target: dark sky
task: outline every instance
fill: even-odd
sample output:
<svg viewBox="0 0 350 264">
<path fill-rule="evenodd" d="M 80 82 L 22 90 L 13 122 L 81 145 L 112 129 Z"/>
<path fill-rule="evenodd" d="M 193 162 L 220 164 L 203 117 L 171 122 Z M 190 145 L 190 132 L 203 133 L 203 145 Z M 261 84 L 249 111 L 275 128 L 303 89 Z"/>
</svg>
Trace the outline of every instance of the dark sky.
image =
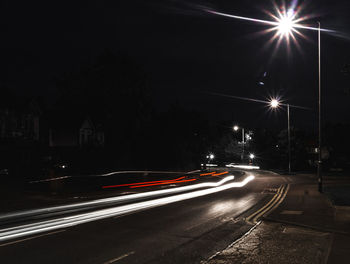
<svg viewBox="0 0 350 264">
<path fill-rule="evenodd" d="M 288 103 L 315 108 L 317 100 L 317 32 L 302 30 L 309 40 L 297 36 L 301 49 L 292 44 L 288 55 L 284 41 L 273 57 L 275 45 L 264 49 L 272 34 L 263 35 L 257 34 L 268 27 L 263 25 L 216 16 L 202 11 L 201 7 L 208 7 L 226 13 L 264 19 L 270 19 L 262 10 L 274 10 L 272 1 L 251 0 L 219 1 L 132 0 L 104 1 L 17 1 L 3 0 L 0 8 L 1 30 L 0 58 L 1 72 L 0 81 L 22 94 L 45 95 L 54 94 L 54 79 L 58 76 L 77 70 L 81 67 L 92 63 L 97 55 L 107 48 L 117 53 L 125 54 L 141 65 L 148 75 L 153 88 L 156 103 L 162 109 L 175 102 L 187 107 L 202 111 L 215 119 L 228 119 L 251 126 L 277 125 L 285 122 L 285 112 L 270 115 L 263 105 L 235 100 L 206 94 L 205 91 L 262 99 L 272 95 L 280 95 Z M 337 30 L 339 36 L 322 34 L 322 65 L 325 120 L 335 122 L 350 122 L 350 95 L 343 91 L 350 86 L 350 76 L 345 76 L 342 72 L 343 65 L 350 62 L 349 35 L 350 17 L 350 4 L 348 0 L 311 0 L 299 1 L 299 5 L 306 2 L 302 15 L 310 14 L 316 16 L 306 22 L 314 23 L 318 20 L 322 21 L 323 27 Z M 292 122 L 297 125 L 314 127 L 316 111 L 292 110 Z M 265 71 L 267 74 L 264 87 L 257 85 Z"/>
</svg>

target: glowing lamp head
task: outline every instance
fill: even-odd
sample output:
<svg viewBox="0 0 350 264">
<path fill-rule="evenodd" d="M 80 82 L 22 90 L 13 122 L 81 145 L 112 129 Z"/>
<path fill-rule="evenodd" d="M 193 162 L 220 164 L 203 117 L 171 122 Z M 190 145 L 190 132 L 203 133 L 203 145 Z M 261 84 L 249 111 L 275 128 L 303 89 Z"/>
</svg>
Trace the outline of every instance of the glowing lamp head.
<svg viewBox="0 0 350 264">
<path fill-rule="evenodd" d="M 234 131 L 238 131 L 239 129 L 239 128 L 236 124 L 233 128 Z"/>
<path fill-rule="evenodd" d="M 280 104 L 278 100 L 276 99 L 272 99 L 270 102 L 270 106 L 273 108 L 277 108 L 279 105 Z"/>
<path fill-rule="evenodd" d="M 210 154 L 209 157 L 210 160 L 214 159 L 214 155 L 212 154 Z"/>
<path fill-rule="evenodd" d="M 292 31 L 294 27 L 295 23 L 293 20 L 294 16 L 294 14 L 293 10 L 289 10 L 289 11 L 278 19 L 278 23 L 277 28 L 279 34 L 283 36 L 288 36 L 292 34 Z"/>
<path fill-rule="evenodd" d="M 255 155 L 254 154 L 250 154 L 249 157 L 250 159 L 254 159 L 255 157 Z"/>
</svg>

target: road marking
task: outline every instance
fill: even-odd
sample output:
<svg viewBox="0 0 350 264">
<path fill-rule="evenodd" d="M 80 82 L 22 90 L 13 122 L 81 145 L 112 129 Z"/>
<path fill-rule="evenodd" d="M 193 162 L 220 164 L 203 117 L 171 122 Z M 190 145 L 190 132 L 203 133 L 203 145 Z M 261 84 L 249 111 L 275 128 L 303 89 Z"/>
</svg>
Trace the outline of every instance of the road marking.
<svg viewBox="0 0 350 264">
<path fill-rule="evenodd" d="M 285 210 L 281 212 L 280 213 L 280 214 L 285 215 L 300 215 L 304 212 L 302 211 L 297 211 Z"/>
<path fill-rule="evenodd" d="M 284 185 L 282 189 L 282 190 L 277 199 L 268 207 L 263 211 L 259 213 L 259 214 L 254 217 L 253 221 L 254 223 L 257 222 L 258 219 L 264 215 L 265 215 L 271 212 L 276 208 L 279 206 L 279 205 L 284 199 L 287 193 L 289 188 L 289 184 L 288 184 L 286 189 Z"/>
<path fill-rule="evenodd" d="M 260 218 L 262 216 L 270 213 L 274 210 L 282 203 L 286 196 L 289 190 L 290 186 L 289 183 L 286 188 L 285 187 L 284 192 L 281 198 L 273 205 L 263 213 L 255 217 L 254 219 L 255 223 L 259 217 Z"/>
<path fill-rule="evenodd" d="M 23 239 L 10 242 L 3 244 L 0 245 L 0 247 L 1 247 L 14 244 L 30 240 L 37 238 L 38 238 L 51 235 L 59 233 L 66 231 L 67 230 L 60 230 L 56 231 L 44 234 L 31 237 Z"/>
<path fill-rule="evenodd" d="M 260 212 L 264 210 L 266 208 L 272 203 L 273 203 L 281 192 L 281 191 L 283 187 L 282 185 L 281 185 L 278 190 L 278 191 L 268 203 L 264 206 L 246 218 L 246 221 L 250 223 L 252 222 L 250 220 L 256 215 Z"/>
<path fill-rule="evenodd" d="M 109 264 L 114 263 L 129 256 L 134 254 L 136 252 L 132 251 L 130 252 L 125 254 L 113 259 L 103 263 L 104 264 Z"/>
<path fill-rule="evenodd" d="M 248 217 L 246 219 L 247 222 L 252 224 L 257 223 L 258 219 L 264 215 L 271 212 L 280 205 L 285 198 L 289 190 L 290 186 L 289 183 L 288 185 L 284 185 L 280 187 L 278 191 L 270 201 L 264 206 L 257 211 L 252 214 Z"/>
</svg>

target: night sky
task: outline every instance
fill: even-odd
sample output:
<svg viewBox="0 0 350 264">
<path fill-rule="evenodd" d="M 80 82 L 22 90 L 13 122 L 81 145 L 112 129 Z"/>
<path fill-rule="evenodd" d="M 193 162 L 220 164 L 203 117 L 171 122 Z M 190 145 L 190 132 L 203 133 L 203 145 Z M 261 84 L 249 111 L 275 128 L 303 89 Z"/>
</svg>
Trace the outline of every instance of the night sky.
<svg viewBox="0 0 350 264">
<path fill-rule="evenodd" d="M 230 1 L 178 1 L 174 0 L 146 1 L 22 1 L 3 0 L 1 4 L 1 38 L 0 81 L 18 93 L 28 95 L 42 95 L 51 100 L 56 96 L 55 80 L 66 73 L 72 72 L 92 63 L 103 50 L 108 49 L 118 54 L 126 55 L 142 67 L 147 74 L 151 84 L 156 105 L 161 109 L 166 109 L 169 105 L 177 103 L 187 108 L 201 111 L 213 120 L 227 119 L 250 126 L 285 125 L 285 112 L 269 113 L 264 105 L 211 95 L 205 92 L 212 92 L 261 99 L 277 95 L 290 104 L 304 106 L 316 109 L 317 97 L 317 32 L 301 30 L 309 39 L 296 36 L 301 47 L 299 51 L 292 43 L 289 55 L 284 40 L 280 48 L 273 57 L 275 43 L 264 49 L 272 34 L 257 34 L 269 26 L 217 16 L 205 12 L 202 8 L 209 8 L 225 13 L 271 20 L 262 9 L 273 11 L 273 3 L 269 1 L 254 0 Z M 350 62 L 350 4 L 348 0 L 309 0 L 299 1 L 299 5 L 306 2 L 302 15 L 310 14 L 316 16 L 305 22 L 316 27 L 316 21 L 320 20 L 324 28 L 336 30 L 337 34 L 322 34 L 322 64 L 325 120 L 335 122 L 350 122 L 350 96 L 346 91 L 350 85 L 350 75 L 346 76 L 342 71 L 345 64 Z M 292 110 L 292 124 L 313 128 L 316 124 L 316 111 Z M 258 85 L 261 80 L 265 85 Z"/>
</svg>

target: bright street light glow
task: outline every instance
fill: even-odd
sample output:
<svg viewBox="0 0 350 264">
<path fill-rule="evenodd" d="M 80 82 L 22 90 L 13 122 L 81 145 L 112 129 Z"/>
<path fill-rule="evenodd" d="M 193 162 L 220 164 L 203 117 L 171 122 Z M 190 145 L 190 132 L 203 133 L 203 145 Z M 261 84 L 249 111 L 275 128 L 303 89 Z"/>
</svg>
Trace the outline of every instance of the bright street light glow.
<svg viewBox="0 0 350 264">
<path fill-rule="evenodd" d="M 323 32 L 335 33 L 336 31 L 327 29 L 323 29 L 316 27 L 309 26 L 303 22 L 310 19 L 312 15 L 307 15 L 301 16 L 302 7 L 296 7 L 295 3 L 288 7 L 284 3 L 281 7 L 274 3 L 275 12 L 274 13 L 264 10 L 267 15 L 272 19 L 270 20 L 258 19 L 249 17 L 239 16 L 231 14 L 224 13 L 209 9 L 204 9 L 206 12 L 217 15 L 234 19 L 241 20 L 249 21 L 255 23 L 265 25 L 270 27 L 260 32 L 264 34 L 274 33 L 270 40 L 267 44 L 268 46 L 275 42 L 276 42 L 275 51 L 277 51 L 282 42 L 282 39 L 285 38 L 287 42 L 288 53 L 290 51 L 290 46 L 291 40 L 300 50 L 300 45 L 297 39 L 297 35 L 306 38 L 306 36 L 299 30 L 309 30 Z"/>
<path fill-rule="evenodd" d="M 239 129 L 240 128 L 236 125 L 233 127 L 234 131 L 238 131 Z"/>
<path fill-rule="evenodd" d="M 231 14 L 220 12 L 214 10 L 208 9 L 204 9 L 204 11 L 205 11 L 212 14 L 230 18 L 248 21 L 262 24 L 274 26 L 278 28 L 280 24 L 280 20 L 282 19 L 281 14 L 279 19 L 275 16 L 271 14 L 270 15 L 275 21 L 251 18 L 249 17 L 239 16 Z M 293 23 L 293 28 L 298 29 L 303 29 L 316 31 L 320 30 L 316 27 L 311 27 L 303 24 L 299 24 L 299 22 L 305 20 L 305 18 L 298 18 L 300 19 L 296 19 Z M 336 32 L 333 30 L 325 29 L 321 29 L 321 31 L 326 32 L 331 32 L 329 33 Z"/>
<path fill-rule="evenodd" d="M 210 160 L 214 159 L 214 155 L 212 154 L 210 154 L 209 157 L 209 159 L 212 159 Z"/>
<path fill-rule="evenodd" d="M 280 104 L 278 100 L 276 99 L 272 99 L 270 102 L 270 106 L 273 108 L 277 108 L 279 105 Z"/>
<path fill-rule="evenodd" d="M 255 157 L 255 155 L 251 153 L 249 156 L 250 159 L 254 159 Z"/>
<path fill-rule="evenodd" d="M 287 37 L 292 34 L 292 32 L 294 28 L 295 23 L 293 20 L 294 15 L 292 10 L 289 10 L 287 14 L 283 15 L 282 16 L 278 21 L 278 27 L 277 25 L 278 30 L 278 34 L 283 36 Z"/>
</svg>

